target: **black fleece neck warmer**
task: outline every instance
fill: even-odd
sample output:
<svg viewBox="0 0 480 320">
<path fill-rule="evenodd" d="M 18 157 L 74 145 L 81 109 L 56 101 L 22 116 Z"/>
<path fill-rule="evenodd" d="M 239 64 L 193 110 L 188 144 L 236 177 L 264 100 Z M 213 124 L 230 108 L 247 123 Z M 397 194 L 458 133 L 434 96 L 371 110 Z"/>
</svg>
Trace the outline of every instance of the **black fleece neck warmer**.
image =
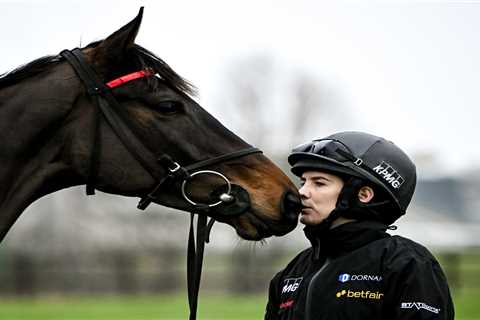
<svg viewBox="0 0 480 320">
<path fill-rule="evenodd" d="M 340 226 L 325 231 L 318 228 L 320 226 L 305 226 L 304 231 L 306 236 L 311 242 L 313 250 L 313 260 L 323 260 L 327 257 L 335 257 L 343 255 L 363 246 L 373 241 L 390 236 L 386 232 L 387 226 L 383 223 L 375 221 L 355 221 L 340 225 Z"/>
</svg>

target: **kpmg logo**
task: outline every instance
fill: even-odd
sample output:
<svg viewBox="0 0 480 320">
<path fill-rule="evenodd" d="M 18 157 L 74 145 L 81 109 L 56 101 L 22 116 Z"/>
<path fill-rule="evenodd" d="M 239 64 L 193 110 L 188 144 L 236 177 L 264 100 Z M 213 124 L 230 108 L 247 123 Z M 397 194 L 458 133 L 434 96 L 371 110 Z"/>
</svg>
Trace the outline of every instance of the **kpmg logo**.
<svg viewBox="0 0 480 320">
<path fill-rule="evenodd" d="M 303 277 L 298 277 L 300 278 L 289 278 L 284 280 L 284 284 L 282 290 L 282 294 L 284 293 L 288 293 L 295 292 L 299 287 L 303 279 Z"/>
<path fill-rule="evenodd" d="M 373 171 L 380 175 L 383 179 L 387 181 L 393 188 L 397 189 L 401 187 L 405 180 L 404 179 L 392 166 L 387 163 L 383 161 L 382 162 L 382 163 L 378 165 L 373 168 Z"/>
<path fill-rule="evenodd" d="M 340 274 L 338 277 L 338 281 L 344 283 L 350 281 L 373 281 L 380 282 L 382 279 L 382 277 L 377 275 L 352 275 L 345 273 L 344 274 Z"/>
</svg>

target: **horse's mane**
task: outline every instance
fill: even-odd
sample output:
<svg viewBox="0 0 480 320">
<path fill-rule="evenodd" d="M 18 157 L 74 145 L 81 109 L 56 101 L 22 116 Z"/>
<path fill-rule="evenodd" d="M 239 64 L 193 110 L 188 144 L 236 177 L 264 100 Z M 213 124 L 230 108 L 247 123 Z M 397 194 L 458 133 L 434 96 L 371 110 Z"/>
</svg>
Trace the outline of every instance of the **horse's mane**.
<svg viewBox="0 0 480 320">
<path fill-rule="evenodd" d="M 134 45 L 130 50 L 135 63 L 140 67 L 143 68 L 149 67 L 154 69 L 169 86 L 187 95 L 196 95 L 196 88 L 190 83 L 179 75 L 166 63 L 164 61 L 148 50 L 138 45 Z M 6 87 L 17 83 L 27 78 L 38 74 L 44 71 L 50 66 L 64 60 L 64 58 L 59 55 L 51 55 L 39 58 L 24 65 L 22 65 L 6 73 L 0 74 L 0 88 Z M 87 47 L 96 47 L 101 41 L 90 43 Z"/>
<path fill-rule="evenodd" d="M 11 71 L 4 73 L 0 75 L 0 88 L 9 86 L 17 83 L 29 77 L 33 76 L 42 72 L 49 66 L 61 60 L 59 56 L 44 56 L 28 63 L 20 66 Z"/>
</svg>

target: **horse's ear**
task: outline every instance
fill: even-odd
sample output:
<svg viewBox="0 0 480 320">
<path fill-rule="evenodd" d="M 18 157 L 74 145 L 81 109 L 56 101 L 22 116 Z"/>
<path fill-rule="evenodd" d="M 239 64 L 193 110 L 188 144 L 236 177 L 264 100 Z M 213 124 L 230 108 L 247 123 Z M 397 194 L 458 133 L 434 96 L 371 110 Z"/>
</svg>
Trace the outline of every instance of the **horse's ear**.
<svg viewBox="0 0 480 320">
<path fill-rule="evenodd" d="M 138 14 L 134 19 L 124 26 L 109 36 L 104 40 L 100 43 L 96 51 L 98 55 L 105 60 L 112 62 L 119 62 L 123 59 L 124 53 L 134 46 L 134 42 L 140 27 L 142 19 L 144 7 L 141 7 Z"/>
</svg>

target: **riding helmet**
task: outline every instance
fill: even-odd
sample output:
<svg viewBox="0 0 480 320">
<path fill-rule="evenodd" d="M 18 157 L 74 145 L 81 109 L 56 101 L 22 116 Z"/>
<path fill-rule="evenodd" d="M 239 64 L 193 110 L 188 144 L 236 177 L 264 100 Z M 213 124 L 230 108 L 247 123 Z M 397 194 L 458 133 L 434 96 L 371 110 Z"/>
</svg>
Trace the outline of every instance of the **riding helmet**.
<svg viewBox="0 0 480 320">
<path fill-rule="evenodd" d="M 398 217 L 404 214 L 412 198 L 416 184 L 416 167 L 407 155 L 393 143 L 377 136 L 361 132 L 340 132 L 321 139 L 311 141 L 294 148 L 288 158 L 288 162 L 292 166 L 291 170 L 295 175 L 300 176 L 306 171 L 318 169 L 342 176 L 352 176 L 361 178 L 381 188 L 393 200 L 394 208 L 398 210 Z"/>
</svg>

